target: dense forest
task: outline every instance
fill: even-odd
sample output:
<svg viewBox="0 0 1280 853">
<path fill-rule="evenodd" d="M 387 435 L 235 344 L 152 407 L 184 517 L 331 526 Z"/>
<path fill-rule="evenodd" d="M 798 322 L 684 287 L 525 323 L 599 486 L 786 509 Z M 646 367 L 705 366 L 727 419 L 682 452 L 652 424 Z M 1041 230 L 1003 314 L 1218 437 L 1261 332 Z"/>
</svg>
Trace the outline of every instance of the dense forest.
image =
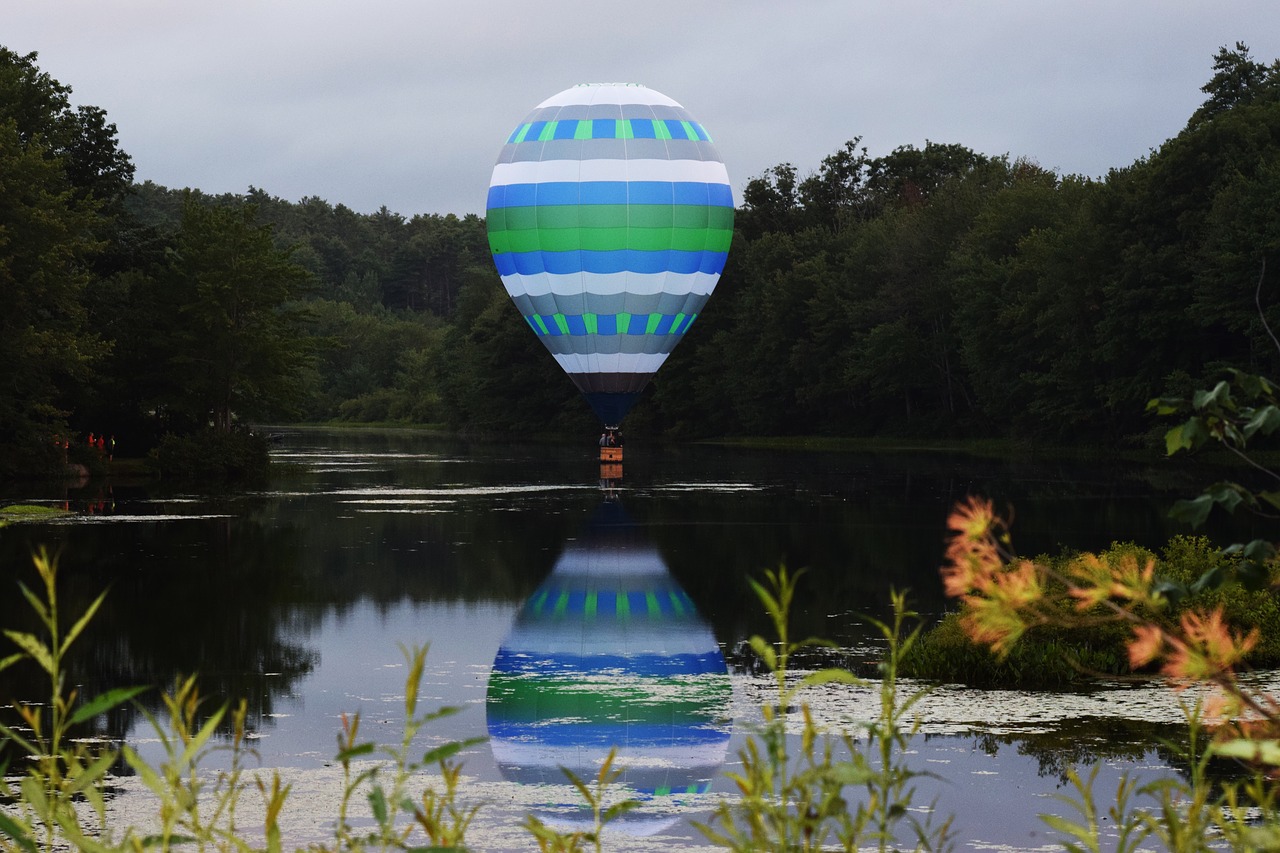
<svg viewBox="0 0 1280 853">
<path fill-rule="evenodd" d="M 1241 43 L 1214 56 L 1204 100 L 1178 135 L 1100 179 L 1054 174 L 1027 158 L 982 155 L 959 144 L 906 145 L 874 158 L 856 136 L 807 173 L 785 162 L 750 180 L 742 191 L 727 268 L 707 309 L 625 424 L 633 434 L 678 438 L 742 435 L 988 437 L 1071 444 L 1142 445 L 1158 427 L 1143 412 L 1148 398 L 1201 386 L 1228 364 L 1275 376 L 1280 358 L 1270 332 L 1280 325 L 1280 61 L 1265 65 Z M 318 198 L 287 202 L 260 189 L 220 196 L 135 182 L 133 165 L 101 108 L 71 105 L 71 88 L 40 71 L 36 57 L 0 49 L 0 286 L 9 298 L 0 318 L 0 472 L 12 475 L 59 467 L 64 443 L 81 444 L 89 432 L 118 437 L 120 454 L 143 455 L 165 436 L 283 420 L 424 423 L 471 434 L 587 434 L 596 429 L 588 408 L 511 304 L 490 261 L 484 221 L 477 216 L 362 214 Z"/>
</svg>

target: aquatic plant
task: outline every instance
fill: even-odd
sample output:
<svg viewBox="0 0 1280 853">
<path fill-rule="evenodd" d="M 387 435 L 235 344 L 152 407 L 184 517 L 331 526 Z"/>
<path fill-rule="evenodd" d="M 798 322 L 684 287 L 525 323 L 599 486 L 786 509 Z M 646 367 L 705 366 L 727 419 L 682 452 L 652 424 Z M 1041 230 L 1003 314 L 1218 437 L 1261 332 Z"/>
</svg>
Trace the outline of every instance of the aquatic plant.
<svg viewBox="0 0 1280 853">
<path fill-rule="evenodd" d="M 411 849 L 409 839 L 415 829 L 420 829 L 433 849 L 457 849 L 463 846 L 466 831 L 480 806 L 462 807 L 457 800 L 461 765 L 455 758 L 463 749 L 486 740 L 480 737 L 448 742 L 427 751 L 418 761 L 413 758 L 413 742 L 425 724 L 459 712 L 460 707 L 446 706 L 418 715 L 418 695 L 428 650 L 428 646 L 400 647 L 407 666 L 404 707 L 405 719 L 401 743 L 394 747 L 359 741 L 360 714 L 342 715 L 342 731 L 338 737 L 338 758 L 343 770 L 343 792 L 335 829 L 335 847 L 321 846 L 321 850 L 366 850 Z M 374 820 L 374 827 L 362 836 L 355 832 L 348 819 L 352 800 L 363 790 Z M 410 786 L 419 770 L 433 766 L 438 767 L 445 789 L 439 792 L 427 785 L 416 803 L 410 795 Z M 380 751 L 389 759 L 388 765 L 380 762 L 357 769 L 353 760 Z"/>
<path fill-rule="evenodd" d="M 1158 838 L 1168 850 L 1206 850 L 1212 838 L 1222 838 L 1235 849 L 1273 849 L 1280 841 L 1280 813 L 1270 772 L 1280 764 L 1280 700 L 1242 684 L 1235 670 L 1258 641 L 1258 630 L 1241 631 L 1225 619 L 1223 603 L 1186 605 L 1174 619 L 1161 617 L 1178 587 L 1157 577 L 1155 559 L 1144 559 L 1130 550 L 1082 555 L 1057 565 L 1014 557 L 1008 523 L 994 512 L 990 501 L 971 497 L 957 505 L 947 522 L 951 535 L 942 572 L 946 591 L 964 604 L 959 621 L 970 638 L 1002 656 L 1010 653 L 1033 626 L 1121 625 L 1128 633 L 1127 652 L 1131 668 L 1152 667 L 1178 687 L 1198 685 L 1215 688 L 1207 700 L 1184 705 L 1188 735 L 1180 750 L 1189 778 L 1165 778 L 1139 786 L 1125 775 L 1117 792 L 1112 825 L 1120 827 L 1128 850 L 1147 836 Z M 1082 823 L 1046 816 L 1044 820 L 1077 840 L 1068 849 L 1097 849 L 1114 843 L 1102 841 L 1090 781 L 1072 777 L 1080 796 L 1072 801 L 1084 819 Z M 1219 783 L 1208 778 L 1207 767 L 1214 758 L 1242 761 L 1248 777 Z M 1155 801 L 1152 810 L 1129 805 L 1133 796 Z"/>
<path fill-rule="evenodd" d="M 623 771 L 612 768 L 618 751 L 614 748 L 610 750 L 599 768 L 593 785 L 589 786 L 573 771 L 565 767 L 560 768 L 591 810 L 593 821 L 590 830 L 559 830 L 530 813 L 523 826 L 537 840 L 541 853 L 579 853 L 587 843 L 598 853 L 603 850 L 604 830 L 608 824 L 640 805 L 640 801 L 631 798 L 619 799 L 613 787 Z"/>
<path fill-rule="evenodd" d="M 162 698 L 165 714 L 159 718 L 143 710 L 161 747 L 162 757 L 153 764 L 127 744 L 119 749 L 74 737 L 77 727 L 134 699 L 144 688 L 117 688 L 85 701 L 65 685 L 67 653 L 105 600 L 104 592 L 66 630 L 58 607 L 57 561 L 41 550 L 33 560 L 44 589 L 40 595 L 19 584 L 22 593 L 40 621 L 42 636 L 8 629 L 3 633 L 20 650 L 0 660 L 0 671 L 25 660 L 36 663 L 48 676 L 49 698 L 46 704 L 14 703 L 22 725 L 0 724 L 0 736 L 28 757 L 24 772 L 14 777 L 0 767 L 0 801 L 11 804 L 0 810 L 0 851 L 30 853 L 68 848 L 96 853 L 150 849 L 167 851 L 179 846 L 218 851 L 283 850 L 280 821 L 290 790 L 278 773 L 245 775 L 245 760 L 254 754 L 248 746 L 245 701 L 210 709 L 200 695 L 195 677 L 180 678 Z M 463 849 L 465 832 L 479 806 L 463 807 L 457 800 L 460 765 L 455 756 L 484 738 L 447 742 L 415 758 L 412 743 L 425 725 L 459 710 L 450 706 L 419 714 L 417 704 L 427 647 L 402 648 L 407 664 L 404 735 L 399 745 L 383 746 L 359 741 L 359 716 L 344 717 L 337 758 L 343 769 L 344 786 L 332 843 L 311 846 L 316 851 Z M 144 829 L 108 825 L 105 792 L 113 765 L 122 757 L 155 800 L 154 821 Z M 237 819 L 244 795 L 256 789 L 263 814 L 260 848 Z M 348 819 L 353 800 L 362 795 L 369 804 L 374 826 L 365 834 L 356 833 Z M 414 801 L 410 786 L 427 766 L 439 769 L 443 790 L 427 785 Z M 206 760 L 216 751 L 230 752 L 229 767 L 209 773 Z M 385 760 L 357 765 L 355 760 L 382 750 Z M 429 846 L 414 844 L 414 831 L 421 831 Z M 219 734 L 225 721 L 229 721 L 229 739 Z M 81 804 L 88 804 L 93 815 L 82 814 Z"/>
<path fill-rule="evenodd" d="M 918 629 L 903 637 L 904 623 L 916 615 L 907 610 L 903 594 L 893 593 L 893 622 L 872 621 L 880 630 L 887 645 L 881 671 L 879 717 L 856 725 L 865 741 L 850 732 L 832 733 L 819 729 L 805 703 L 795 709 L 792 702 L 806 690 L 834 683 L 867 685 L 844 669 L 828 668 L 802 674 L 789 670 L 790 659 L 800 650 L 830 644 L 814 637 L 794 642 L 788 633 L 789 613 L 799 575 L 781 566 L 777 572 L 765 571 L 766 583 L 751 583 L 773 624 L 777 639 L 771 643 L 756 634 L 749 643 L 774 678 L 774 702 L 762 704 L 762 721 L 739 753 L 742 770 L 726 774 L 737 786 L 739 799 L 720 803 L 709 822 L 695 825 L 714 845 L 736 851 L 807 851 L 833 849 L 859 850 L 870 844 L 882 851 L 903 845 L 902 830 L 913 836 L 916 850 L 944 849 L 948 844 L 949 821 L 934 826 L 910 812 L 914 796 L 912 780 L 918 776 L 902 759 L 908 737 L 916 730 L 910 710 L 927 691 L 901 696 L 896 676 L 900 660 L 916 638 Z M 799 752 L 792 755 L 787 720 L 798 713 L 800 719 Z M 851 805 L 848 790 L 862 790 L 866 797 Z"/>
<path fill-rule="evenodd" d="M 118 756 L 113 749 L 71 737 L 77 726 L 141 693 L 141 688 L 120 688 L 83 701 L 76 690 L 65 687 L 66 656 L 105 599 L 104 592 L 66 629 L 63 625 L 56 594 L 57 563 L 45 550 L 39 550 L 32 559 L 43 588 L 41 596 L 20 582 L 19 588 L 39 620 L 44 636 L 7 629 L 3 633 L 20 650 L 0 660 L 0 672 L 27 658 L 47 675 L 50 701 L 44 704 L 14 702 L 22 727 L 0 722 L 0 736 L 16 745 L 27 757 L 26 772 L 18 777 L 16 793 L 6 772 L 0 774 L 0 798 L 14 800 L 16 808 L 0 813 L 0 836 L 28 853 L 34 853 L 38 846 L 51 851 L 59 838 L 82 839 L 77 801 L 87 802 L 96 814 L 99 826 L 105 826 L 104 778 Z"/>
</svg>

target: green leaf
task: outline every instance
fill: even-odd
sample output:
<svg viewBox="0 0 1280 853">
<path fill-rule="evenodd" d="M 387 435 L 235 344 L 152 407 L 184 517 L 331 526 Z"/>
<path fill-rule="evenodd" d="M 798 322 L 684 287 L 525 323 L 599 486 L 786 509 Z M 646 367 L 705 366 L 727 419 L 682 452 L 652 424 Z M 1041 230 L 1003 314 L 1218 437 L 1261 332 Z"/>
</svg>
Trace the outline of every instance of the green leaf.
<svg viewBox="0 0 1280 853">
<path fill-rule="evenodd" d="M 481 737 L 476 737 L 460 741 L 446 743 L 425 753 L 422 760 L 424 765 L 437 763 L 453 756 L 468 747 L 486 742 L 487 738 Z"/>
<path fill-rule="evenodd" d="M 1280 491 L 1266 491 L 1257 493 L 1257 497 L 1268 504 L 1273 508 L 1280 509 Z"/>
<path fill-rule="evenodd" d="M 1212 496 L 1203 494 L 1193 499 L 1176 501 L 1168 514 L 1172 519 L 1190 524 L 1193 528 L 1197 528 L 1205 523 L 1214 503 Z"/>
<path fill-rule="evenodd" d="M 1280 426 L 1280 409 L 1273 405 L 1268 405 L 1257 410 L 1244 426 L 1243 431 L 1246 438 L 1252 437 L 1255 433 L 1260 432 L 1264 435 L 1269 435 Z"/>
<path fill-rule="evenodd" d="M 1059 816 L 1050 814 L 1039 814 L 1040 819 L 1054 829 L 1064 834 L 1078 839 L 1090 850 L 1097 849 L 1094 839 L 1094 834 L 1089 827 L 1077 824 Z M 1073 849 L 1071 845 L 1067 845 L 1069 849 Z"/>
<path fill-rule="evenodd" d="M 1224 379 L 1218 382 L 1213 389 L 1208 391 L 1202 390 L 1196 391 L 1192 398 L 1192 404 L 1195 409 L 1202 410 L 1208 407 L 1215 407 L 1225 406 L 1230 408 L 1234 405 L 1231 399 L 1230 387 Z"/>
<path fill-rule="evenodd" d="M 832 641 L 826 639 L 815 637 L 809 637 L 802 641 L 792 644 L 792 649 L 803 648 L 838 648 L 837 644 Z"/>
<path fill-rule="evenodd" d="M 158 847 L 166 849 L 172 846 L 195 843 L 199 840 L 194 836 L 172 835 L 162 835 L 156 834 L 143 837 L 140 841 L 141 846 L 145 848 L 150 847 Z"/>
<path fill-rule="evenodd" d="M 758 635 L 754 635 L 750 638 L 749 643 L 752 649 L 764 662 L 767 668 L 771 671 L 776 671 L 777 667 L 777 655 L 772 645 Z"/>
<path fill-rule="evenodd" d="M 68 632 L 63 640 L 62 647 L 64 650 L 71 645 L 74 640 L 79 636 L 92 619 L 104 601 L 106 596 L 106 592 L 102 592 L 86 610 L 79 619 Z"/>
<path fill-rule="evenodd" d="M 1280 765 L 1280 741 L 1274 740 L 1256 740 L 1245 738 L 1241 738 L 1210 745 L 1210 752 L 1215 755 L 1272 765 Z"/>
<path fill-rule="evenodd" d="M 1186 423 L 1172 428 L 1167 431 L 1165 436 L 1166 450 L 1166 455 L 1171 456 L 1184 449 L 1190 449 L 1190 442 L 1185 435 L 1185 429 Z"/>
<path fill-rule="evenodd" d="M 1183 423 L 1168 430 L 1165 437 L 1167 455 L 1171 456 L 1180 450 L 1195 450 L 1207 441 L 1209 437 L 1209 432 L 1203 419 L 1199 417 L 1192 417 Z"/>
<path fill-rule="evenodd" d="M 30 756 L 34 756 L 42 754 L 33 743 L 22 736 L 7 725 L 0 723 L 0 737 L 17 744 L 20 748 Z M 7 769 L 7 764 L 0 764 L 0 771 Z"/>
<path fill-rule="evenodd" d="M 602 814 L 602 823 L 607 823 L 624 814 L 640 806 L 640 801 L 629 799 L 615 804 L 606 809 Z"/>
<path fill-rule="evenodd" d="M 880 774 L 865 763 L 841 762 L 832 765 L 829 771 L 829 779 L 843 785 L 863 785 L 879 778 Z"/>
<path fill-rule="evenodd" d="M 336 756 L 336 760 L 340 762 L 348 761 L 354 758 L 373 753 L 376 748 L 376 744 L 372 742 L 366 742 L 354 746 L 348 749 L 340 751 Z"/>
<path fill-rule="evenodd" d="M 20 653 L 16 653 L 0 660 L 0 671 L 2 671 L 10 666 L 23 659 L 24 655 Z"/>
<path fill-rule="evenodd" d="M 420 723 L 424 723 L 447 717 L 456 714 L 462 710 L 462 706 L 441 706 L 435 710 L 426 714 L 418 720 Z"/>
<path fill-rule="evenodd" d="M 132 687 L 115 689 L 102 694 L 80 706 L 68 721 L 72 724 L 82 723 L 124 703 L 148 689 L 144 687 Z"/>
<path fill-rule="evenodd" d="M 1237 568 L 1237 575 L 1243 587 L 1250 591 L 1260 591 L 1270 586 L 1270 571 L 1267 564 L 1253 560 L 1243 560 Z"/>
<path fill-rule="evenodd" d="M 756 595 L 763 604 L 770 615 L 775 617 L 782 613 L 781 606 L 772 594 L 761 584 L 753 579 L 747 579 L 753 589 Z"/>
<path fill-rule="evenodd" d="M 1190 587 L 1191 592 L 1198 593 L 1208 590 L 1216 589 L 1221 586 L 1225 578 L 1225 574 L 1220 566 L 1213 566 L 1202 574 Z"/>
<path fill-rule="evenodd" d="M 28 853 L 37 853 L 37 845 L 23 826 L 4 812 L 0 811 L 0 832 L 12 839 L 21 848 Z"/>
<path fill-rule="evenodd" d="M 30 657 L 36 661 L 48 674 L 57 676 L 56 667 L 49 649 L 34 635 L 5 629 L 4 634 Z"/>
<path fill-rule="evenodd" d="M 227 707 L 223 706 L 213 713 L 187 745 L 180 758 L 180 762 L 185 766 L 191 763 L 212 737 L 225 714 Z"/>
<path fill-rule="evenodd" d="M 1232 482 L 1223 481 L 1210 485 L 1204 490 L 1204 494 L 1209 496 L 1214 502 L 1220 505 L 1231 514 L 1243 503 L 1251 505 L 1255 502 L 1251 493 L 1239 484 Z"/>
<path fill-rule="evenodd" d="M 126 745 L 121 749 L 126 761 L 134 770 L 146 786 L 154 793 L 162 799 L 170 795 L 169 787 L 166 783 L 149 764 L 130 747 Z"/>
<path fill-rule="evenodd" d="M 1176 605 L 1184 599 L 1188 594 L 1188 590 L 1183 584 L 1167 580 L 1158 580 L 1153 586 L 1153 592 L 1160 597 L 1172 605 Z"/>
<path fill-rule="evenodd" d="M 796 689 L 802 689 L 832 683 L 854 684 L 855 685 L 865 683 L 846 670 L 838 668 L 827 668 L 806 675 L 799 683 Z"/>
<path fill-rule="evenodd" d="M 378 824 L 385 824 L 388 818 L 388 806 L 385 794 L 380 785 L 374 785 L 368 795 L 368 800 L 370 804 L 373 815 Z"/>
<path fill-rule="evenodd" d="M 104 778 L 117 757 L 112 751 L 108 750 L 101 753 L 93 762 L 77 771 L 71 778 L 70 792 L 79 793 L 93 790 Z"/>
<path fill-rule="evenodd" d="M 40 617 L 41 622 L 47 626 L 50 622 L 50 616 L 46 604 L 37 596 L 23 583 L 19 582 L 18 585 L 22 593 L 30 605 L 37 613 Z"/>
<path fill-rule="evenodd" d="M 1275 546 L 1271 541 L 1264 539 L 1254 539 L 1243 546 L 1242 553 L 1247 559 L 1259 561 L 1266 561 L 1275 558 L 1277 554 L 1277 550 Z"/>
</svg>

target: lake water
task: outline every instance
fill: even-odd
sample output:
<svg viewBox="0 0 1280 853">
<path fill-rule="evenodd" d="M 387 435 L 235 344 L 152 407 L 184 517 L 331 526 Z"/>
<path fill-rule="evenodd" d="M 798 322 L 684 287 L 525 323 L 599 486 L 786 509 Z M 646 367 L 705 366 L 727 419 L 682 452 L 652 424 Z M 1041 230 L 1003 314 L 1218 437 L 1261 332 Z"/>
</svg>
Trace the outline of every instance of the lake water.
<svg viewBox="0 0 1280 853">
<path fill-rule="evenodd" d="M 170 684 L 178 673 L 197 672 L 207 695 L 247 698 L 260 766 L 280 769 L 295 786 L 285 820 L 287 845 L 326 838 L 341 786 L 332 758 L 342 713 L 360 712 L 364 737 L 398 743 L 403 715 L 404 646 L 430 644 L 420 706 L 452 705 L 461 711 L 429 726 L 421 747 L 478 736 L 488 740 L 466 750 L 464 796 L 484 805 L 468 837 L 477 850 L 526 850 L 535 846 L 518 825 L 528 812 L 571 823 L 581 815 L 558 767 L 590 775 L 601 756 L 617 745 L 629 789 L 645 802 L 605 845 L 612 850 L 697 849 L 705 844 L 692 824 L 735 789 L 725 776 L 758 716 L 767 682 L 734 666 L 745 639 L 770 628 L 746 581 L 770 567 L 806 568 L 792 633 L 830 637 L 855 660 L 873 660 L 879 652 L 861 614 L 885 615 L 890 588 L 909 589 L 915 609 L 932 618 L 946 608 L 937 575 L 946 515 L 956 500 L 979 493 L 1015 508 L 1014 536 L 1022 553 L 1101 548 L 1117 538 L 1156 547 L 1181 529 L 1167 519 L 1168 505 L 1201 482 L 1178 467 L 978 460 L 933 453 L 836 453 L 629 444 L 622 482 L 601 483 L 593 446 L 465 444 L 409 431 L 285 430 L 274 454 L 283 465 L 267 486 L 208 496 L 158 484 L 96 483 L 58 493 L 9 492 L 3 500 L 63 504 L 77 514 L 63 521 L 12 526 L 0 532 L 0 583 L 31 582 L 29 552 L 42 543 L 61 554 L 65 609 L 81 606 L 106 587 L 109 599 L 82 643 L 74 676 L 89 689 L 126 684 Z M 960 849 L 1052 849 L 1058 846 L 1036 813 L 1070 811 L 1053 796 L 1065 792 L 1066 767 L 1099 765 L 1098 793 L 1105 807 L 1121 772 L 1170 773 L 1154 738 L 1176 733 L 1178 698 L 1160 687 L 1104 684 L 1092 690 L 1056 695 L 941 687 L 920 706 L 922 727 L 906 760 L 937 778 L 922 779 L 916 801 L 954 819 Z M 876 714 L 873 686 L 818 689 L 806 697 L 820 721 L 844 729 Z M 152 758 L 159 754 L 146 724 L 131 712 L 107 720 L 108 733 L 130 739 Z M 123 779 L 116 807 L 133 820 L 146 806 L 134 780 Z M 18 595 L 0 595 L 0 625 L 27 625 L 25 604 Z M 6 695 L 38 695 L 38 681 L 12 669 L 3 676 Z"/>
</svg>

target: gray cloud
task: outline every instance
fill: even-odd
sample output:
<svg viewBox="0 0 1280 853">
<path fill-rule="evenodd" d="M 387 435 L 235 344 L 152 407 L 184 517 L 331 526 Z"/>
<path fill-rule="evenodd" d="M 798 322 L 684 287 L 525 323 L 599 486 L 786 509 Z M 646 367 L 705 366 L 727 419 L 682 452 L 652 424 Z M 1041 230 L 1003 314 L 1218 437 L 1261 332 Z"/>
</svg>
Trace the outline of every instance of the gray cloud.
<svg viewBox="0 0 1280 853">
<path fill-rule="evenodd" d="M 643 5 L 561 0 L 536 4 L 383 0 L 194 4 L 157 0 L 60 0 L 9 9 L 0 42 L 19 52 L 39 51 L 41 68 L 74 89 L 73 101 L 106 108 L 141 179 L 213 192 L 242 192 L 251 184 L 292 201 L 310 194 L 366 212 L 384 205 L 400 213 L 482 213 L 490 169 L 502 140 L 536 103 L 573 83 L 602 80 L 641 82 L 682 102 L 714 135 L 737 187 L 780 161 L 810 171 L 848 139 L 859 135 L 873 155 L 927 140 L 962 144 L 986 154 L 1024 156 L 1062 172 L 1097 176 L 1129 164 L 1178 132 L 1200 101 L 1216 49 L 1244 40 L 1260 62 L 1280 57 L 1274 0 L 1212 4 L 1183 0 L 954 2 L 815 0 L 807 3 L 652 1 Z"/>
</svg>

